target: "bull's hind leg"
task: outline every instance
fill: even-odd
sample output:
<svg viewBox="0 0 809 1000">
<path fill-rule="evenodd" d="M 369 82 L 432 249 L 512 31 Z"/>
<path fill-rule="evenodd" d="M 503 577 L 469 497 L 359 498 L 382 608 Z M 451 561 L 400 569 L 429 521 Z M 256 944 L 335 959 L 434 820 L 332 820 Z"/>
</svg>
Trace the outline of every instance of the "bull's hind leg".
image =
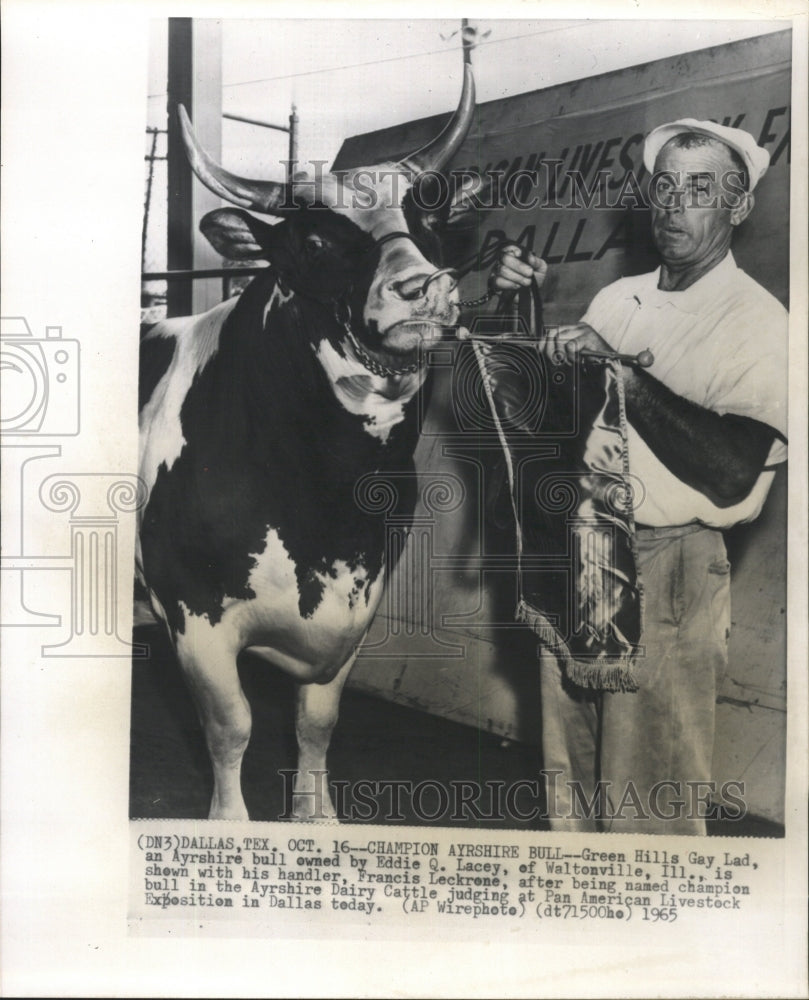
<svg viewBox="0 0 809 1000">
<path fill-rule="evenodd" d="M 199 714 L 213 768 L 214 786 L 209 813 L 209 819 L 245 820 L 249 818 L 241 788 L 241 768 L 243 756 L 251 735 L 251 710 L 241 686 L 236 664 L 236 652 L 227 641 L 226 629 L 211 628 L 207 623 L 195 628 L 192 619 L 188 624 L 185 635 L 178 637 L 177 649 L 180 662 Z"/>
<path fill-rule="evenodd" d="M 329 790 L 326 757 L 332 734 L 339 715 L 339 707 L 342 690 L 356 658 L 356 650 L 329 683 L 323 684 L 299 684 L 296 707 L 296 732 L 299 752 L 297 773 L 294 784 L 293 799 L 293 816 L 301 820 L 336 819 L 337 815 Z"/>
</svg>

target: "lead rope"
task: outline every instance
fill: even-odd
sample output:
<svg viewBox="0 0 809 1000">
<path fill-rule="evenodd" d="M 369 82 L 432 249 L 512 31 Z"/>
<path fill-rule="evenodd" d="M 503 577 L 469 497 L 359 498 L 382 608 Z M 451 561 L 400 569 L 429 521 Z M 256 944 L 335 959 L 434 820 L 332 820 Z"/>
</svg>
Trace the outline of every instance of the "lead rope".
<svg viewBox="0 0 809 1000">
<path fill-rule="evenodd" d="M 473 339 L 472 344 L 486 395 L 491 411 L 500 444 L 505 458 L 511 505 L 514 517 L 515 531 L 516 568 L 519 600 L 516 616 L 520 621 L 526 607 L 523 589 L 522 560 L 523 552 L 522 528 L 518 510 L 516 494 L 516 480 L 512 456 L 503 426 L 496 408 L 490 374 L 485 361 L 486 356 L 479 341 Z M 541 297 L 537 287 L 533 284 L 530 288 L 521 290 L 519 298 L 520 311 L 527 314 L 528 339 L 537 343 L 537 334 L 543 330 Z"/>
<path fill-rule="evenodd" d="M 521 524 L 519 518 L 516 501 L 515 478 L 512 458 L 503 427 L 496 409 L 490 378 L 481 344 L 473 339 L 472 348 L 476 357 L 488 403 L 490 407 L 500 443 L 505 458 L 509 487 L 510 499 L 514 517 L 519 605 L 522 606 L 524 602 L 522 579 L 522 552 L 523 548 Z"/>
</svg>

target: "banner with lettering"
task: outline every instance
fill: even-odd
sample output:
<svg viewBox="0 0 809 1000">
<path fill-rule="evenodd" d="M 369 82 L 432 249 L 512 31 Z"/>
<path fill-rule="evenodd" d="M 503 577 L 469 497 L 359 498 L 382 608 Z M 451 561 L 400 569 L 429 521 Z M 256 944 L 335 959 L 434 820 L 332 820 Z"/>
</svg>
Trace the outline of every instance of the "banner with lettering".
<svg viewBox="0 0 809 1000">
<path fill-rule="evenodd" d="M 455 233 L 451 251 L 459 257 L 481 250 L 479 268 L 462 285 L 462 297 L 470 298 L 481 291 L 498 246 L 505 237 L 533 250 L 552 266 L 543 290 L 546 323 L 577 322 L 596 292 L 619 277 L 652 270 L 658 262 L 649 234 L 649 212 L 643 205 L 647 177 L 642 162 L 643 139 L 655 126 L 685 117 L 708 119 L 747 130 L 771 155 L 771 167 L 755 191 L 756 208 L 737 234 L 734 251 L 738 264 L 788 307 L 789 262 L 790 66 L 790 31 L 551 88 L 478 105 L 476 124 L 451 164 L 456 175 L 480 175 L 491 187 L 491 196 L 463 234 Z M 334 164 L 341 167 L 403 155 L 433 134 L 437 123 L 430 119 L 347 140 Z"/>
</svg>

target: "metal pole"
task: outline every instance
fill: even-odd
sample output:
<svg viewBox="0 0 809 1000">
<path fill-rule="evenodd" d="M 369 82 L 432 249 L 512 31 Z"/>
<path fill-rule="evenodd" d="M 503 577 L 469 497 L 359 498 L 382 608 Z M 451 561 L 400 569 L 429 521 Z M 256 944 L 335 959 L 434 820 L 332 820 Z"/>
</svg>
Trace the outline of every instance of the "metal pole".
<svg viewBox="0 0 809 1000">
<path fill-rule="evenodd" d="M 285 132 L 289 132 L 289 127 L 285 125 L 281 125 L 228 112 L 222 112 L 222 118 L 248 124 L 271 129 Z"/>
<path fill-rule="evenodd" d="M 150 205 L 154 174 L 154 166 L 156 155 L 156 149 L 158 134 L 158 130 L 153 130 L 152 137 L 151 151 L 148 158 L 149 162 L 149 166 L 144 209 L 142 240 L 141 271 L 145 270 L 147 237 L 150 209 Z"/>
<path fill-rule="evenodd" d="M 298 155 L 298 118 L 294 102 L 291 107 L 291 112 L 289 118 L 289 142 L 288 161 L 287 178 L 290 182 L 295 171 Z"/>
<path fill-rule="evenodd" d="M 169 270 L 184 270 L 193 268 L 192 175 L 186 160 L 176 109 L 177 104 L 181 103 L 192 109 L 192 18 L 171 17 L 168 26 L 168 235 L 167 261 Z M 192 311 L 192 287 L 190 282 L 170 282 L 167 291 L 167 316 L 189 315 Z"/>
<path fill-rule="evenodd" d="M 168 270 L 179 270 L 221 266 L 221 258 L 197 229 L 199 220 L 208 212 L 221 206 L 221 199 L 194 178 L 186 156 L 177 114 L 177 105 L 182 103 L 189 113 L 198 139 L 215 160 L 221 159 L 221 25 L 214 19 L 169 18 L 168 106 L 169 154 L 169 197 Z M 169 317 L 203 312 L 221 301 L 221 283 L 197 281 L 192 284 L 174 281 L 169 285 L 167 303 Z"/>
<path fill-rule="evenodd" d="M 463 61 L 465 65 L 471 63 L 471 52 L 473 45 L 472 40 L 467 41 L 466 34 L 466 30 L 469 25 L 469 20 L 466 18 L 462 18 L 461 23 L 461 36 L 463 56 Z"/>
</svg>

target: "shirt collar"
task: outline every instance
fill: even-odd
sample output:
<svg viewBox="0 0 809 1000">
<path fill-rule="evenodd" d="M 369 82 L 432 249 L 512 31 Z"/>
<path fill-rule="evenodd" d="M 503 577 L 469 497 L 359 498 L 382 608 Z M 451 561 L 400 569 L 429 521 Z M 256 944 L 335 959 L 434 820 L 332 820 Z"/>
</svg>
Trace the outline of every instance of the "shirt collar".
<svg viewBox="0 0 809 1000">
<path fill-rule="evenodd" d="M 693 284 L 682 291 L 670 290 L 662 290 L 658 288 L 661 271 L 660 266 L 649 275 L 650 280 L 644 291 L 644 296 L 650 304 L 661 306 L 668 303 L 682 311 L 697 314 L 715 302 L 719 290 L 725 286 L 738 269 L 732 252 L 728 251 L 727 255 L 716 265 Z"/>
</svg>

